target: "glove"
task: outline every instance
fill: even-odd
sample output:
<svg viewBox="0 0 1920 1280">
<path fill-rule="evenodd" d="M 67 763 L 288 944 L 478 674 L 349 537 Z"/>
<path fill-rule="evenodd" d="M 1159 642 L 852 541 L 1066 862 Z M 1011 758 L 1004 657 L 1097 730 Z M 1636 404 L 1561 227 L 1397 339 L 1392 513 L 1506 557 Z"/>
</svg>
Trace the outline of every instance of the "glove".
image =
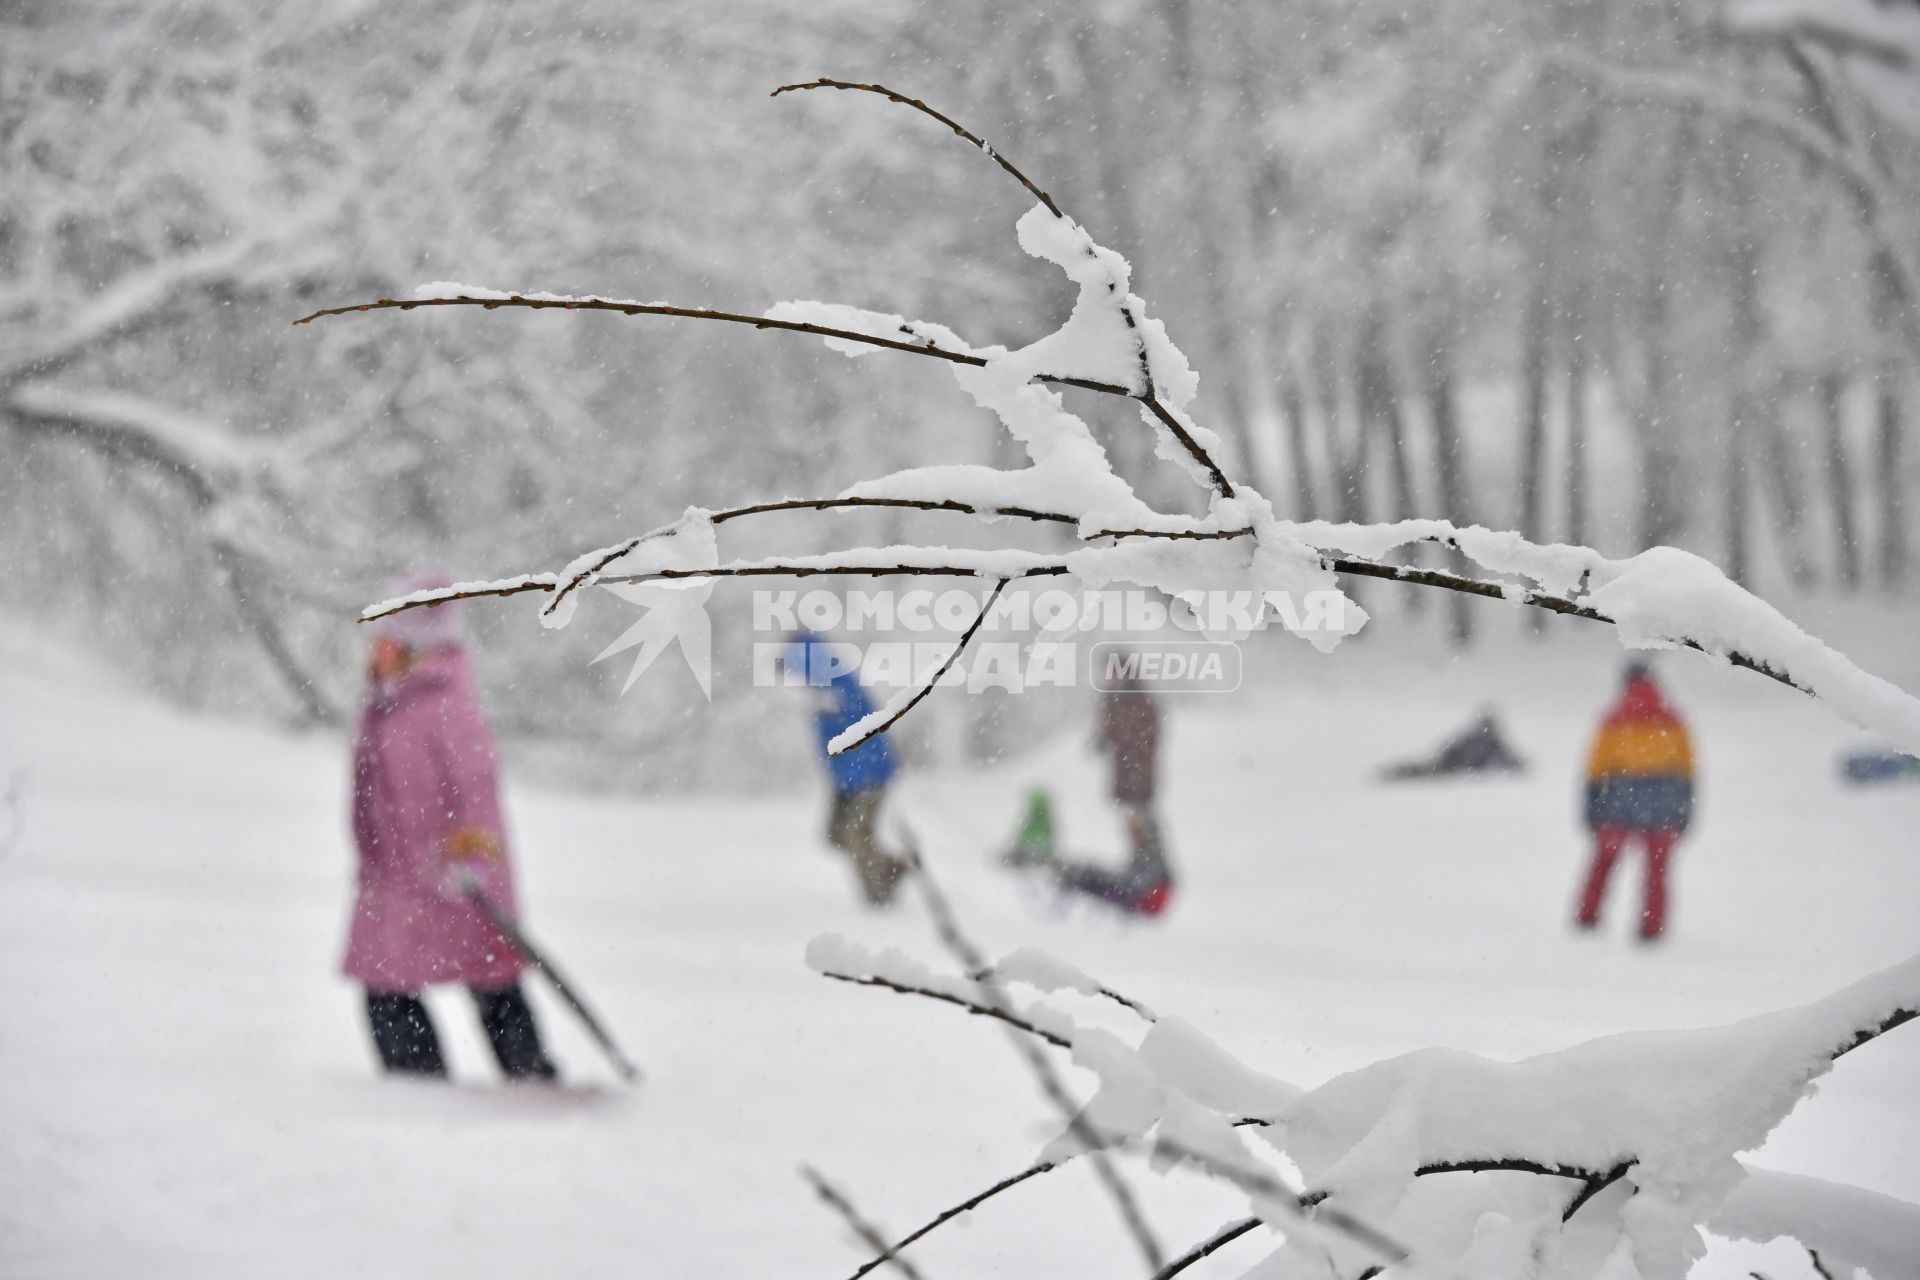
<svg viewBox="0 0 1920 1280">
<path fill-rule="evenodd" d="M 503 845 L 499 836 L 491 830 L 475 826 L 466 826 L 453 831 L 443 840 L 443 854 L 451 862 L 462 862 L 473 859 L 497 859 L 503 854 Z"/>
</svg>

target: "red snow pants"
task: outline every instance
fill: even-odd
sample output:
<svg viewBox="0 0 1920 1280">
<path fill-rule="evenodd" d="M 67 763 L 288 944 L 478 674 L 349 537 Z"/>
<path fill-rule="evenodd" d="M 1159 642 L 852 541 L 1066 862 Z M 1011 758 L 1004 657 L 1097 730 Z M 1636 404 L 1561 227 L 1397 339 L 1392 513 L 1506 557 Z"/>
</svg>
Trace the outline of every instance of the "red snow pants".
<svg viewBox="0 0 1920 1280">
<path fill-rule="evenodd" d="M 1642 939 L 1659 938 L 1664 930 L 1668 902 L 1666 878 L 1672 851 L 1680 833 L 1670 827 L 1638 831 L 1614 825 L 1603 825 L 1596 829 L 1594 854 L 1580 899 L 1576 923 L 1588 929 L 1597 925 L 1610 877 L 1629 839 L 1635 835 L 1640 836 L 1645 846 L 1646 860 L 1643 906 L 1639 929 Z"/>
</svg>

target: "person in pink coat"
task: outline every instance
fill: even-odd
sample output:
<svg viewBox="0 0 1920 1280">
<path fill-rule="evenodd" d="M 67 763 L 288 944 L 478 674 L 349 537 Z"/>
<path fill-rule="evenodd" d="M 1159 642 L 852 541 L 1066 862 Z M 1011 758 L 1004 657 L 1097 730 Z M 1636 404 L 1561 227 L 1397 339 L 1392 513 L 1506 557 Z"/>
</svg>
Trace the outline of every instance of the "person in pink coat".
<svg viewBox="0 0 1920 1280">
<path fill-rule="evenodd" d="M 373 1041 L 386 1071 L 444 1078 L 446 1069 L 434 1027 L 419 993 L 433 983 L 459 983 L 470 988 L 494 1055 L 509 1078 L 553 1080 L 556 1076 L 518 981 L 527 962 L 466 895 L 475 886 L 510 916 L 517 913 L 498 790 L 496 751 L 455 617 L 456 603 L 402 612 L 376 623 L 368 691 L 354 748 L 352 826 L 359 859 L 358 885 L 343 970 L 364 987 Z M 402 584 L 403 593 L 443 584 L 445 579 L 421 577 Z"/>
</svg>

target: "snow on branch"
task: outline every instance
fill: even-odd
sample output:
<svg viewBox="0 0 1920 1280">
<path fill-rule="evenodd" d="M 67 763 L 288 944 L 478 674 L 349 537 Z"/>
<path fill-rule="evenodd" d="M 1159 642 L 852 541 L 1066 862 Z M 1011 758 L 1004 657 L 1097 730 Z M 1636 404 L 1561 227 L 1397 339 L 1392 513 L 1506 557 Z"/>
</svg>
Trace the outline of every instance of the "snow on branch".
<svg viewBox="0 0 1920 1280">
<path fill-rule="evenodd" d="M 158 321 L 189 291 L 255 285 L 307 270 L 320 262 L 310 253 L 289 248 L 309 244 L 318 230 L 342 208 L 340 199 L 324 196 L 302 215 L 277 220 L 271 233 L 237 238 L 167 258 L 119 277 L 70 314 L 63 314 L 63 325 L 48 332 L 38 332 L 0 362 L 0 391 L 11 389 L 30 379 L 51 375 L 115 340 L 134 334 Z"/>
<path fill-rule="evenodd" d="M 1077 1105 L 1063 1078 L 1041 1049 L 1026 1036 L 1015 1034 L 1009 1040 L 1049 1103 L 1066 1119 L 1067 1131 L 1042 1157 L 1057 1160 L 1071 1154 L 1084 1154 L 1102 1188 L 1112 1200 L 1126 1230 L 1150 1269 L 1158 1270 L 1164 1261 L 1159 1246 L 1134 1193 L 1108 1155 L 1106 1137 Z M 966 935 L 952 906 L 929 869 L 910 844 L 907 859 L 913 883 L 926 906 L 938 938 L 966 974 L 987 975 L 970 980 L 987 1008 L 1007 1010 L 1011 1000 L 976 944 Z"/>
<path fill-rule="evenodd" d="M 264 462 L 266 455 L 243 440 L 228 435 L 198 419 L 142 397 L 111 390 L 72 391 L 36 383 L 16 389 L 4 404 L 11 416 L 44 430 L 83 437 L 109 452 L 131 454 L 176 473 L 208 503 L 238 484 L 244 472 Z"/>
<path fill-rule="evenodd" d="M 197 516 L 197 530 L 223 578 L 234 609 L 307 721 L 322 722 L 336 719 L 339 713 L 292 648 L 274 611 L 258 598 L 256 566 L 265 562 L 256 539 L 237 535 L 234 529 L 243 501 L 272 494 L 269 474 L 278 454 L 274 449 L 237 438 L 186 413 L 128 393 L 104 389 L 76 391 L 30 382 L 0 400 L 0 413 L 25 430 L 74 439 L 109 455 L 131 459 L 155 468 L 180 484 Z"/>
<path fill-rule="evenodd" d="M 1494 532 L 1480 527 L 1461 528 L 1444 521 L 1414 520 L 1379 526 L 1312 524 L 1291 525 L 1288 530 L 1314 546 L 1357 552 L 1376 561 L 1398 547 L 1425 540 L 1445 542 L 1488 570 L 1532 579 L 1536 586 L 1521 602 L 1617 626 L 1623 644 L 1636 649 L 1691 648 L 1757 672 L 1824 701 L 1847 718 L 1911 749 L 1920 747 L 1920 702 L 1894 685 L 1863 670 L 1731 580 L 1707 560 L 1672 547 L 1657 547 L 1626 559 L 1612 560 L 1586 547 L 1533 544 L 1515 534 Z"/>
<path fill-rule="evenodd" d="M 1907 345 L 1920 354 L 1920 272 L 1900 231 L 1888 225 L 1888 217 L 1903 206 L 1899 197 L 1888 191 L 1868 156 L 1801 117 L 1708 79 L 1666 68 L 1619 64 L 1574 48 L 1558 48 L 1537 55 L 1534 70 L 1556 70 L 1579 79 L 1598 94 L 1619 101 L 1697 111 L 1754 128 L 1796 149 L 1801 155 L 1831 172 L 1852 195 L 1864 228 L 1887 267 L 1890 281 L 1898 296 L 1900 324 Z"/>
<path fill-rule="evenodd" d="M 940 975 L 896 948 L 874 954 L 838 935 L 825 935 L 814 939 L 807 948 L 806 963 L 823 977 L 859 985 L 876 987 L 950 1004 L 975 1015 L 993 1018 L 1059 1048 L 1072 1049 L 1075 1030 L 1073 1020 L 1061 1011 L 1044 1006 L 1024 1008 L 1005 1001 L 990 1004 L 981 994 L 982 982 Z"/>
<path fill-rule="evenodd" d="M 1891 68 L 1920 73 L 1920 9 L 1865 0 L 1738 0 L 1727 7 L 1722 21 L 1735 33 L 1773 38 L 1806 38 L 1845 54 L 1872 59 Z"/>
<path fill-rule="evenodd" d="M 1354 1271 L 1404 1248 L 1425 1267 L 1478 1262 L 1476 1277 L 1507 1276 L 1496 1260 L 1538 1257 L 1578 1215 L 1585 1233 L 1599 1232 L 1647 1278 L 1682 1276 L 1703 1247 L 1700 1229 L 1759 1241 L 1789 1235 L 1830 1260 L 1889 1276 L 1910 1276 L 1920 1249 L 1920 1208 L 1850 1188 L 1749 1169 L 1734 1157 L 1759 1145 L 1840 1057 L 1914 1019 L 1920 1006 L 1920 955 L 1808 1005 L 1709 1030 L 1620 1034 L 1511 1064 L 1446 1050 L 1423 1050 L 1350 1072 L 1306 1093 L 1244 1067 L 1178 1018 L 1152 1020 L 1137 1045 L 1067 1021 L 1031 1033 L 1067 1050 L 1101 1082 L 1071 1128 L 1046 1146 L 1035 1163 L 936 1216 L 893 1246 L 897 1252 L 944 1223 L 1090 1149 L 1145 1143 L 1161 1164 L 1186 1162 L 1249 1195 L 1255 1209 L 1157 1273 L 1171 1275 L 1265 1222 L 1291 1235 L 1276 1254 L 1277 1275 L 1291 1262 L 1318 1276 L 1328 1250 L 1346 1250 Z M 967 979 L 939 974 L 896 951 L 868 953 L 840 939 L 826 939 L 809 956 L 859 980 L 966 1005 Z M 1042 952 L 1011 956 L 994 971 L 1031 978 L 1041 989 L 1097 993 L 1100 983 Z M 1293 1193 L 1232 1138 L 1234 1131 L 1251 1131 L 1308 1177 L 1308 1191 Z M 971 997 L 982 1013 L 1006 1005 Z M 1302 1233 L 1300 1213 L 1311 1213 L 1315 1229 Z M 1439 1175 L 1481 1176 L 1461 1186 Z M 1576 1182 L 1570 1196 L 1548 1184 Z"/>
<path fill-rule="evenodd" d="M 307 317 L 426 306 L 587 310 L 691 318 L 809 334 L 848 355 L 889 349 L 944 361 L 970 399 L 993 414 L 1028 456 L 1026 467 L 930 466 L 866 480 L 830 497 L 765 502 L 714 513 L 691 507 L 679 520 L 578 557 L 564 568 L 454 586 L 376 604 L 362 620 L 454 599 L 541 593 L 543 625 L 565 626 L 584 588 L 679 578 L 782 576 L 954 576 L 1006 582 L 1070 574 L 1092 588 L 1129 587 L 1176 596 L 1195 591 L 1248 592 L 1261 601 L 1338 592 L 1339 575 L 1372 577 L 1491 598 L 1616 626 L 1628 647 L 1694 648 L 1802 690 L 1909 749 L 1920 750 L 1920 702 L 1854 666 L 1697 558 L 1667 547 L 1612 561 L 1585 547 L 1539 546 L 1512 534 L 1430 520 L 1366 526 L 1286 522 L 1254 489 L 1233 485 L 1213 460 L 1214 436 L 1185 416 L 1198 385 L 1191 366 L 1131 289 L 1126 259 L 1100 244 L 1009 160 L 952 118 L 883 85 L 823 79 L 781 90 L 832 89 L 874 94 L 929 116 L 990 157 L 1038 201 L 1015 225 L 1021 248 L 1058 268 L 1078 292 L 1070 317 L 1055 331 L 1016 349 L 974 346 L 944 325 L 844 305 L 791 301 L 757 315 L 594 296 L 499 292 L 458 285 L 423 285 L 419 297 L 324 309 Z M 1063 553 L 916 544 L 722 562 L 712 535 L 722 522 L 783 512 L 827 512 L 893 507 L 1073 526 L 1083 545 Z M 1211 493 L 1207 514 L 1199 518 L 1154 510 L 1117 473 L 1089 426 L 1067 408 L 1056 389 L 1065 385 L 1135 400 L 1157 435 L 1161 455 L 1183 465 Z M 1589 77 L 1611 90 L 1743 115 L 1768 111 L 1714 86 L 1597 62 L 1581 54 L 1549 52 L 1534 63 Z M 1832 165 L 1874 201 L 1873 176 L 1823 132 L 1795 118 L 1761 120 Z M 1390 552 L 1421 539 L 1446 543 L 1503 581 L 1384 563 Z M 1281 621 L 1324 650 L 1366 622 L 1364 613 L 1348 601 L 1342 628 L 1300 627 L 1293 609 L 1263 610 L 1252 625 Z M 847 742 L 891 725 L 927 695 L 927 685 L 907 693 Z M 974 635 L 969 629 L 949 659 L 956 662 Z"/>
<path fill-rule="evenodd" d="M 1920 1280 L 1920 1206 L 1859 1188 L 1810 1177 L 1767 1170 L 1743 1165 L 1743 1178 L 1707 1221 L 1707 1229 L 1720 1236 L 1763 1243 L 1783 1237 L 1795 1240 L 1825 1264 L 1825 1274 L 1850 1274 L 1854 1268 L 1864 1269 L 1877 1280 Z"/>
</svg>

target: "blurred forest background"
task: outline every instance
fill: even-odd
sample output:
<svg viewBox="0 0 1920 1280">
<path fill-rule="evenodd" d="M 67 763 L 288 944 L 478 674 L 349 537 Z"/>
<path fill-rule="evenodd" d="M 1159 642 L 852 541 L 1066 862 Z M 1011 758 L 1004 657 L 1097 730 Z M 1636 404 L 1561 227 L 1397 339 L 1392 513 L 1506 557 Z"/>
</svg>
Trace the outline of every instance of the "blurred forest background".
<svg viewBox="0 0 1920 1280">
<path fill-rule="evenodd" d="M 336 720 L 354 706 L 362 644 L 350 619 L 397 571 L 429 564 L 471 577 L 544 568 L 700 505 L 830 493 L 856 479 L 924 461 L 1013 459 L 940 368 L 880 356 L 853 365 L 806 339 L 665 320 L 541 313 L 391 313 L 289 326 L 306 311 L 447 280 L 750 310 L 811 297 L 943 320 L 975 342 L 1023 343 L 1059 323 L 1071 294 L 1012 240 L 1020 193 L 923 117 L 849 94 L 766 97 L 775 84 L 823 75 L 881 81 L 939 106 L 998 144 L 1136 269 L 1136 287 L 1203 375 L 1199 415 L 1284 515 L 1357 521 L 1443 515 L 1622 553 L 1674 542 L 1779 599 L 1913 591 L 1920 379 L 1920 4 L 1912 0 L 1439 0 L 1418 6 L 1362 0 L 1103 0 L 1042 6 L 576 0 L 575 4 L 18 0 L 0 5 L 0 585 L 7 612 L 106 652 L 179 701 L 300 719 Z M 501 727 L 521 740 L 616 748 L 658 782 L 738 770 L 746 725 L 795 711 L 721 679 L 710 714 L 683 670 L 615 697 L 623 672 L 586 663 L 629 619 L 547 633 L 521 601 L 469 608 Z M 1124 405 L 1080 404 L 1145 497 L 1166 505 L 1195 500 Z M 774 523 L 726 543 L 743 552 L 899 534 L 912 517 L 897 513 Z M 1492 616 L 1375 589 L 1365 599 L 1463 644 Z M 716 593 L 716 654 L 745 647 L 746 593 Z"/>
</svg>

